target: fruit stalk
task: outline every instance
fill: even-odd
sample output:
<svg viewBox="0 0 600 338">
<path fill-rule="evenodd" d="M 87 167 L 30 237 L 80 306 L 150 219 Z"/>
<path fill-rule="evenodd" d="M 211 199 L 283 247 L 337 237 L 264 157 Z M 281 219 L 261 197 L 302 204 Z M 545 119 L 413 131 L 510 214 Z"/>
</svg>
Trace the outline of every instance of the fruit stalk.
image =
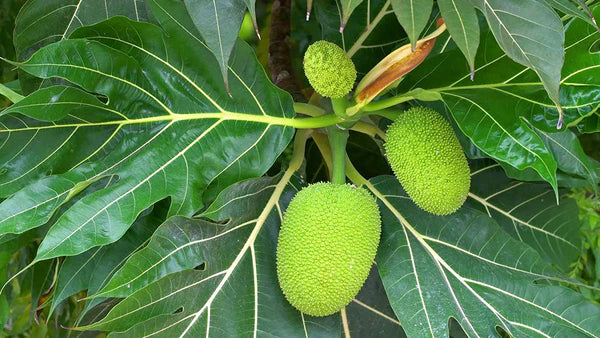
<svg viewBox="0 0 600 338">
<path fill-rule="evenodd" d="M 349 134 L 348 130 L 336 124 L 328 128 L 329 140 L 332 152 L 332 159 L 333 165 L 331 182 L 335 184 L 345 184 L 346 182 L 345 168 L 346 162 L 346 145 Z"/>
</svg>

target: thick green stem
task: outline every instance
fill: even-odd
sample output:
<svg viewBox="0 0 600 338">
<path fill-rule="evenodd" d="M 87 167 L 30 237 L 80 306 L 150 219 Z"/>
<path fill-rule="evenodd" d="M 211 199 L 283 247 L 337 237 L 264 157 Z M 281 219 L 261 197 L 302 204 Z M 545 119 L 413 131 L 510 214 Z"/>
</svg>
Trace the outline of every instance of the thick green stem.
<svg viewBox="0 0 600 338">
<path fill-rule="evenodd" d="M 295 110 L 297 114 L 301 114 L 313 117 L 321 116 L 325 114 L 325 110 L 324 110 L 319 107 L 312 104 L 303 103 L 295 102 L 294 105 L 294 110 Z"/>
<path fill-rule="evenodd" d="M 331 145 L 333 166 L 331 183 L 338 184 L 345 184 L 346 180 L 346 146 L 349 133 L 347 129 L 343 129 L 337 125 L 335 125 L 328 128 L 330 147 Z"/>
<path fill-rule="evenodd" d="M 414 97 L 410 96 L 403 96 L 399 95 L 401 96 L 397 96 L 377 101 L 373 101 L 366 105 L 362 110 L 368 112 L 376 111 L 391 107 L 401 103 L 409 101 L 415 99 Z"/>
<path fill-rule="evenodd" d="M 340 117 L 345 118 L 349 116 L 346 114 L 346 110 L 348 103 L 348 101 L 343 97 L 339 98 L 331 98 L 332 107 L 335 114 Z"/>
<path fill-rule="evenodd" d="M 393 121 L 400 115 L 400 111 L 396 110 L 388 110 L 384 109 L 382 110 L 374 111 L 370 113 L 370 114 L 384 117 Z"/>
</svg>

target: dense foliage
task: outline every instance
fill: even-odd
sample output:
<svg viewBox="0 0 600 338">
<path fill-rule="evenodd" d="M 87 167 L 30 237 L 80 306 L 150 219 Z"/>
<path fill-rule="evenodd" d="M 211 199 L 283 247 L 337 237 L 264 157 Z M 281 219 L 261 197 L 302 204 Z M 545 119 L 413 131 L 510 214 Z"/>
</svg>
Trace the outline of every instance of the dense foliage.
<svg viewBox="0 0 600 338">
<path fill-rule="evenodd" d="M 593 0 L 280 0 L 263 2 L 251 0 L 7 0 L 0 5 L 0 97 L 0 254 L 0 322 L 3 336 L 162 336 L 400 337 L 497 336 L 592 337 L 600 335 L 600 251 L 598 190 L 600 163 L 583 150 L 598 150 L 600 126 L 600 33 L 594 17 L 600 17 L 600 6 Z M 365 285 L 346 307 L 333 315 L 313 318 L 290 305 L 278 282 L 276 255 L 279 231 L 288 205 L 299 190 L 321 180 L 358 185 L 377 200 L 382 223 L 379 248 Z M 465 204 L 455 212 L 441 217 L 424 211 L 412 201 L 388 165 L 385 153 L 386 130 L 404 111 L 416 105 L 436 109 L 451 126 L 469 162 L 470 186 L 467 172 L 449 175 L 434 163 L 422 168 L 408 158 L 412 178 L 462 176 L 462 188 L 469 186 Z M 342 67 L 345 77 L 318 79 L 327 86 L 358 76 L 349 95 L 318 95 L 304 74 L 303 57 L 308 46 L 321 39 L 337 44 L 332 53 L 353 60 Z M 336 68 L 312 58 L 309 69 Z M 455 144 L 451 155 L 464 161 Z M 414 129 L 426 134 L 434 125 Z M 448 196 L 438 185 L 435 196 Z"/>
</svg>

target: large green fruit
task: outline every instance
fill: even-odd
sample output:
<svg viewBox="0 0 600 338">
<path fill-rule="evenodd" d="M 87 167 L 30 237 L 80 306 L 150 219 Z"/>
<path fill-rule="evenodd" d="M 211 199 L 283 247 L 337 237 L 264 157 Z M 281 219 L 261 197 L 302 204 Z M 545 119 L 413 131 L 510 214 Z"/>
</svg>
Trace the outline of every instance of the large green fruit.
<svg viewBox="0 0 600 338">
<path fill-rule="evenodd" d="M 465 202 L 470 186 L 470 173 L 469 166 L 461 146 L 450 124 L 438 113 L 431 109 L 423 107 L 417 107 L 409 110 L 400 115 L 394 123 L 388 128 L 385 149 L 388 160 L 398 179 L 409 196 L 417 205 L 426 211 L 438 215 L 446 215 L 455 212 Z"/>
<path fill-rule="evenodd" d="M 357 73 L 353 62 L 340 47 L 333 43 L 322 40 L 316 42 L 309 46 L 304 56 L 304 62 L 303 60 L 305 74 L 314 90 L 323 96 L 333 98 L 341 98 L 350 92 L 354 85 L 356 79 Z"/>
<path fill-rule="evenodd" d="M 281 288 L 288 301 L 300 311 L 313 316 L 326 316 L 337 312 L 349 303 L 360 290 L 368 275 L 379 244 L 381 225 L 379 210 L 374 198 L 363 188 L 356 188 L 349 185 L 335 185 L 331 183 L 317 183 L 302 189 L 292 200 L 284 215 L 277 248 L 277 272 Z"/>
</svg>

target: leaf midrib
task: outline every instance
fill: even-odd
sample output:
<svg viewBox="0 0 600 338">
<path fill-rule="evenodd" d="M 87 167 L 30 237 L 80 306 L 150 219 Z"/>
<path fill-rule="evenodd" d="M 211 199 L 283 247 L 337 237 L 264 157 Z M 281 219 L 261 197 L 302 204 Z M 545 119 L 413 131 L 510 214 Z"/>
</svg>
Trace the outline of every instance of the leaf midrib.
<svg viewBox="0 0 600 338">
<path fill-rule="evenodd" d="M 247 114 L 227 111 L 225 112 L 210 112 L 183 114 L 179 113 L 174 113 L 169 115 L 165 115 L 135 119 L 119 120 L 91 123 L 77 123 L 41 126 L 29 128 L 7 129 L 0 129 L 0 133 L 5 132 L 11 132 L 63 128 L 95 127 L 102 126 L 109 126 L 113 125 L 120 126 L 139 124 L 162 122 L 168 122 L 175 123 L 185 121 L 209 119 L 213 119 L 221 121 L 241 121 L 261 123 L 269 125 L 275 125 L 298 128 L 300 127 L 309 119 L 313 122 L 318 122 L 317 126 L 324 127 L 339 122 L 337 117 L 330 115 L 325 118 L 316 119 L 312 118 L 301 119 L 263 115 Z"/>
</svg>

